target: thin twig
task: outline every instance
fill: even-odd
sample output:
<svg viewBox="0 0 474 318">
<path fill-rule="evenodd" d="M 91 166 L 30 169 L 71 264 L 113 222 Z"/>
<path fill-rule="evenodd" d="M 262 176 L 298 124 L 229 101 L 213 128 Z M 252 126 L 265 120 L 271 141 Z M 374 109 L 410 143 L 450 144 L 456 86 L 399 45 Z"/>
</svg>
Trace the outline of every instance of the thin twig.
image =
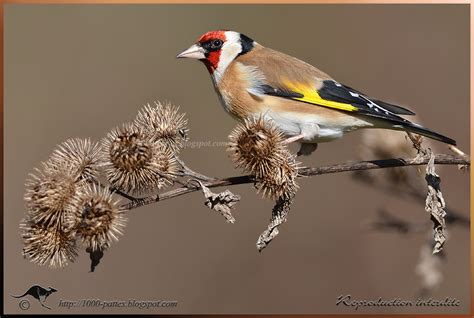
<svg viewBox="0 0 474 318">
<path fill-rule="evenodd" d="M 94 179 L 92 179 L 88 180 L 97 186 L 104 188 L 108 188 L 110 192 L 114 193 L 122 197 L 131 201 L 139 200 L 139 199 L 128 194 L 112 186 L 107 186 Z"/>
<path fill-rule="evenodd" d="M 412 143 L 414 148 L 416 149 L 419 155 L 427 155 L 427 151 L 426 149 L 422 147 L 423 137 L 420 135 L 414 134 L 410 132 L 406 131 L 407 136 L 408 136 Z"/>
<path fill-rule="evenodd" d="M 409 166 L 423 165 L 428 163 L 429 157 L 416 157 L 414 158 L 405 158 L 391 159 L 367 161 L 351 162 L 311 168 L 312 167 L 300 168 L 298 171 L 299 176 L 312 176 L 333 173 L 364 170 Z M 194 192 L 200 190 L 199 186 L 188 185 L 179 188 L 173 189 L 167 192 L 132 201 L 121 206 L 125 210 L 130 210 L 157 202 Z M 204 185 L 209 188 L 242 184 L 253 183 L 255 180 L 252 175 L 244 175 L 242 176 L 231 177 L 220 179 L 213 179 L 205 182 Z M 470 159 L 466 158 L 461 158 L 453 155 L 443 154 L 435 155 L 435 164 L 457 165 L 461 164 L 470 165 Z"/>
<path fill-rule="evenodd" d="M 195 178 L 202 181 L 206 181 L 215 180 L 215 179 L 201 174 L 197 172 L 196 172 L 188 167 L 187 166 L 178 156 L 175 156 L 176 161 L 180 164 L 182 168 L 182 172 L 183 176 L 187 176 Z"/>
</svg>

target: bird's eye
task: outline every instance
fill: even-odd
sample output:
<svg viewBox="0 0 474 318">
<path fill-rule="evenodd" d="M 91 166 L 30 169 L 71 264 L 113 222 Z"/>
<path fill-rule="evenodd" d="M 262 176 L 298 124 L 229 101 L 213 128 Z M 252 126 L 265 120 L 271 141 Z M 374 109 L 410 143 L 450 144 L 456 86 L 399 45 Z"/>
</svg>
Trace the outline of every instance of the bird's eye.
<svg viewBox="0 0 474 318">
<path fill-rule="evenodd" d="M 220 48 L 222 46 L 223 42 L 222 40 L 218 39 L 214 40 L 213 40 L 211 44 L 212 48 Z"/>
</svg>

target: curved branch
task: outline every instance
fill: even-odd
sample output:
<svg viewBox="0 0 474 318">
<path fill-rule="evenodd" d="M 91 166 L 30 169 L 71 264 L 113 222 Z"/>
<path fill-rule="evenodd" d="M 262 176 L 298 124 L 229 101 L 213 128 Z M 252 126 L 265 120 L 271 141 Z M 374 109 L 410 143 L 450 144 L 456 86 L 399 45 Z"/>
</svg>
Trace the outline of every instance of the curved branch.
<svg viewBox="0 0 474 318">
<path fill-rule="evenodd" d="M 430 157 L 416 157 L 414 158 L 406 158 L 390 159 L 366 161 L 350 162 L 340 164 L 336 164 L 319 167 L 310 167 L 300 168 L 298 171 L 299 176 L 311 176 L 334 173 L 353 171 L 399 167 L 423 165 L 428 163 Z M 190 184 L 189 185 L 181 187 L 159 194 L 134 200 L 121 206 L 123 210 L 130 210 L 157 202 L 194 192 L 200 190 L 200 186 Z M 203 185 L 209 188 L 242 184 L 251 183 L 255 181 L 253 175 L 244 175 L 242 176 L 231 177 L 220 179 L 213 179 L 203 183 Z M 463 165 L 470 166 L 470 159 L 452 155 L 444 154 L 435 155 L 435 164 L 450 165 Z"/>
</svg>

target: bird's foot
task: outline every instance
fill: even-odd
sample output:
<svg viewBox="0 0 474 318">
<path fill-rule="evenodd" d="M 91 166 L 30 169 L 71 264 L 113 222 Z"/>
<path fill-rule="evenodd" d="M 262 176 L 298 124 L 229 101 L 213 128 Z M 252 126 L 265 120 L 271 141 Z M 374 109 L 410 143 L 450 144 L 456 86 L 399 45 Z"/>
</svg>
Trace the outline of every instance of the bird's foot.
<svg viewBox="0 0 474 318">
<path fill-rule="evenodd" d="M 316 143 L 301 143 L 300 149 L 298 150 L 297 155 L 298 156 L 307 156 L 311 154 L 318 148 L 318 144 Z"/>
</svg>

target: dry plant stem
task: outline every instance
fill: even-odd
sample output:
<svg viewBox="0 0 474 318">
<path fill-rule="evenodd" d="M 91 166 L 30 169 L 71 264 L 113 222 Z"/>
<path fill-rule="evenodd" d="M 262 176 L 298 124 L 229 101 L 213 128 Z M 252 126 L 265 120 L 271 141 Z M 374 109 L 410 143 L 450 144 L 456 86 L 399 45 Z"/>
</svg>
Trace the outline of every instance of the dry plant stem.
<svg viewBox="0 0 474 318">
<path fill-rule="evenodd" d="M 175 156 L 175 160 L 177 161 L 180 166 L 181 164 L 183 176 L 186 176 L 194 178 L 203 181 L 207 181 L 214 180 L 216 179 L 206 176 L 194 171 L 188 167 L 186 165 L 178 156 Z"/>
<path fill-rule="evenodd" d="M 112 186 L 107 187 L 107 186 L 94 179 L 91 179 L 90 181 L 91 183 L 101 187 L 104 188 L 108 188 L 111 192 L 116 194 L 122 197 L 131 201 L 137 200 L 137 198 L 130 195 L 120 190 L 115 188 Z"/>
<path fill-rule="evenodd" d="M 377 169 L 395 167 L 423 165 L 427 164 L 429 160 L 429 157 L 422 157 L 418 158 L 399 158 L 367 161 L 351 162 L 341 164 L 337 164 L 314 168 L 301 168 L 297 171 L 300 176 L 306 176 L 353 171 Z M 463 164 L 470 165 L 470 159 L 460 158 L 456 156 L 445 154 L 440 154 L 435 156 L 435 164 L 441 164 L 452 165 Z"/>
<path fill-rule="evenodd" d="M 417 157 L 413 158 L 403 158 L 367 161 L 351 162 L 311 168 L 301 168 L 297 171 L 299 176 L 311 176 L 334 173 L 353 171 L 387 168 L 409 166 L 424 165 L 428 163 L 430 157 Z M 178 188 L 159 194 L 139 199 L 134 200 L 121 206 L 124 210 L 130 210 L 157 202 L 183 195 L 202 189 L 196 185 L 186 185 L 188 186 Z M 244 175 L 220 179 L 214 179 L 206 177 L 209 181 L 204 182 L 203 185 L 209 188 L 251 183 L 255 182 L 254 176 L 248 175 Z M 435 156 L 435 164 L 457 165 L 461 164 L 466 165 L 470 165 L 470 159 L 446 154 L 439 154 Z"/>
<path fill-rule="evenodd" d="M 129 195 L 126 193 L 111 186 L 109 188 L 112 193 L 116 193 L 116 194 L 121 196 L 129 200 L 136 200 L 136 198 L 130 195 Z"/>
<path fill-rule="evenodd" d="M 406 133 L 409 138 L 413 144 L 413 147 L 417 150 L 418 154 L 425 155 L 427 155 L 428 154 L 426 148 L 425 150 L 422 146 L 423 137 L 419 135 L 415 135 L 410 132 L 407 131 Z"/>
</svg>

